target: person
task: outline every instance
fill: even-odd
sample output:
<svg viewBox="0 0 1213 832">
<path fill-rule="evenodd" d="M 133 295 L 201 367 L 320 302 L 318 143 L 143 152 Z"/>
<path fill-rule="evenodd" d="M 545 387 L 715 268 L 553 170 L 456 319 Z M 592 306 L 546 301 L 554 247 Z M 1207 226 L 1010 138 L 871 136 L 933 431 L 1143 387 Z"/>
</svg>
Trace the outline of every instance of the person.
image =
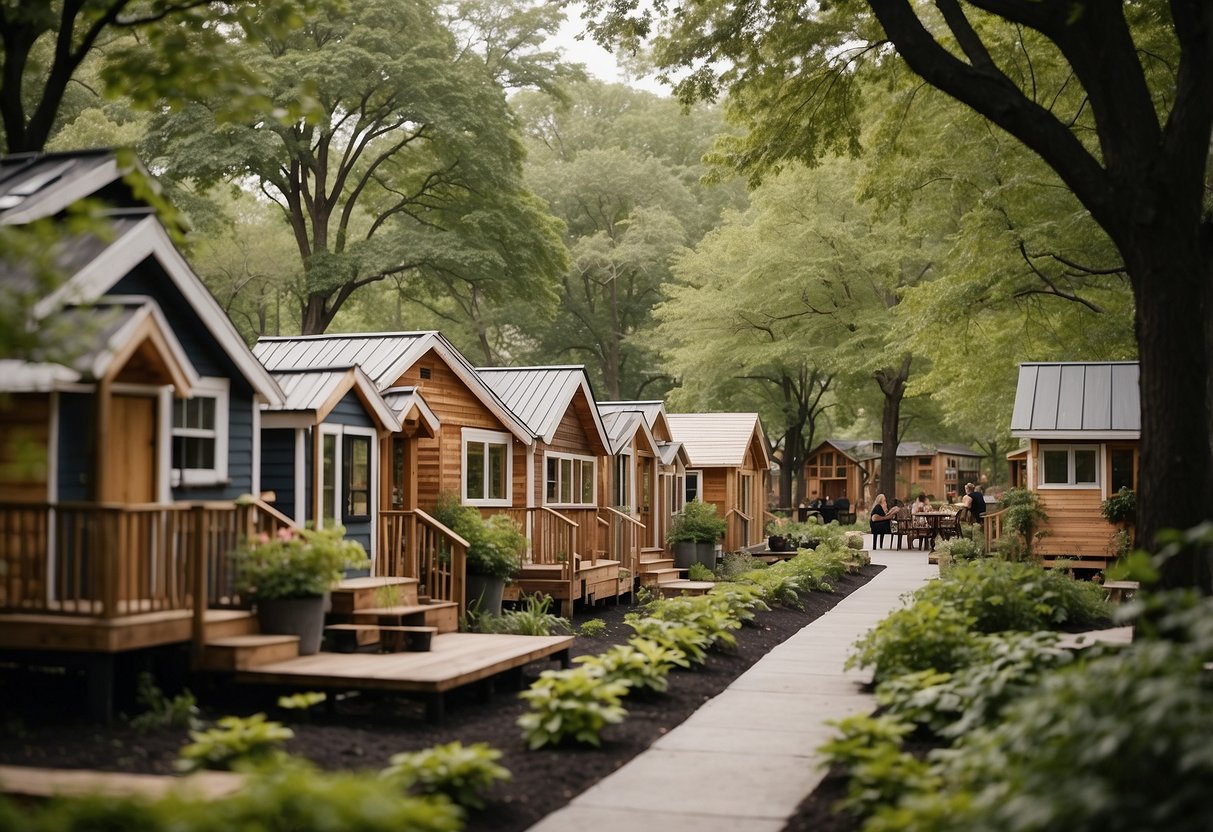
<svg viewBox="0 0 1213 832">
<path fill-rule="evenodd" d="M 967 483 L 965 487 L 965 496 L 962 501 L 964 506 L 969 509 L 972 522 L 977 523 L 981 522 L 986 510 L 986 506 L 983 492 L 972 483 Z"/>
<path fill-rule="evenodd" d="M 932 510 L 928 501 L 927 494 L 920 492 L 911 508 L 913 515 Z"/>
<path fill-rule="evenodd" d="M 873 538 L 873 548 L 880 548 L 881 543 L 886 535 L 891 535 L 891 522 L 895 512 L 887 506 L 885 495 L 881 493 L 876 496 L 872 506 L 870 520 L 870 527 Z"/>
</svg>

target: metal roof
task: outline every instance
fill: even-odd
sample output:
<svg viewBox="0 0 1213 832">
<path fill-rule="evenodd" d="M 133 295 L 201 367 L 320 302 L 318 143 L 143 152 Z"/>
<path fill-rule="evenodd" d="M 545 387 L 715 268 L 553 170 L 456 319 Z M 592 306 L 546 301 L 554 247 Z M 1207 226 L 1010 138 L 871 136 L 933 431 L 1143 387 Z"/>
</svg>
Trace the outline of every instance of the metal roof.
<svg viewBox="0 0 1213 832">
<path fill-rule="evenodd" d="M 1104 438 L 1138 438 L 1140 434 L 1140 414 L 1139 367 L 1137 362 L 1087 362 L 1083 363 L 1021 363 L 1011 427 L 1012 435 L 1023 437 L 1091 439 Z"/>
<path fill-rule="evenodd" d="M 655 450 L 659 450 L 657 441 L 653 436 L 643 413 L 639 411 L 616 410 L 605 414 L 600 414 L 603 424 L 610 441 L 611 454 L 618 454 L 629 446 L 634 444 L 637 432 L 642 432 L 650 446 Z"/>
<path fill-rule="evenodd" d="M 80 381 L 82 373 L 59 364 L 44 362 L 29 362 L 17 359 L 2 359 L 0 363 L 0 391 L 11 393 L 22 392 L 49 392 L 61 385 Z"/>
<path fill-rule="evenodd" d="M 760 419 L 757 413 L 698 413 L 684 414 L 670 413 L 667 417 L 675 439 L 684 443 L 693 466 L 716 466 L 739 467 L 743 465 L 752 441 L 756 439 L 763 463 L 760 467 L 771 467 Z"/>
<path fill-rule="evenodd" d="M 489 367 L 477 368 L 477 373 L 509 409 L 525 423 L 532 432 L 546 443 L 551 443 L 560 424 L 571 406 L 578 391 L 584 393 L 600 445 L 605 453 L 611 453 L 611 445 L 595 402 L 587 373 L 582 365 L 555 365 L 519 368 Z"/>
<path fill-rule="evenodd" d="M 351 390 L 356 391 L 366 410 L 382 427 L 394 432 L 401 431 L 401 426 L 395 412 L 386 402 L 370 378 L 358 367 L 313 371 L 291 371 L 274 373 L 273 377 L 281 388 L 285 397 L 284 405 L 272 409 L 278 411 L 313 412 L 317 423 L 322 422 L 341 399 Z"/>
<path fill-rule="evenodd" d="M 437 330 L 396 333 L 351 333 L 290 337 L 262 337 L 253 347 L 254 353 L 271 372 L 318 370 L 354 366 L 360 367 L 381 390 L 388 387 L 432 348 L 482 403 L 524 444 L 531 444 L 535 435 L 524 422 L 506 406 L 466 358 Z"/>
<path fill-rule="evenodd" d="M 672 437 L 666 416 L 664 400 L 640 400 L 638 401 L 618 401 L 599 403 L 599 412 L 603 414 L 619 411 L 636 411 L 642 414 L 655 437 L 660 441 L 665 441 Z"/>
<path fill-rule="evenodd" d="M 428 405 L 419 390 L 414 387 L 398 387 L 388 389 L 382 393 L 384 400 L 393 411 L 402 425 L 414 418 L 424 424 L 428 431 L 431 438 L 437 434 L 440 428 L 440 421 Z M 417 415 L 412 415 L 415 410 Z"/>
<path fill-rule="evenodd" d="M 123 181 L 124 175 L 139 169 L 154 187 L 154 182 L 139 165 L 119 167 L 116 155 L 111 150 L 88 150 L 62 153 L 22 153 L 0 158 L 0 224 L 17 225 L 56 215 L 83 198 L 103 196 L 103 202 L 114 207 L 146 206 Z"/>
<path fill-rule="evenodd" d="M 933 456 L 939 454 L 945 454 L 955 456 L 981 457 L 985 455 L 963 444 L 949 443 L 903 442 L 898 444 L 897 457 Z M 882 443 L 876 441 L 875 445 L 878 449 Z"/>
</svg>

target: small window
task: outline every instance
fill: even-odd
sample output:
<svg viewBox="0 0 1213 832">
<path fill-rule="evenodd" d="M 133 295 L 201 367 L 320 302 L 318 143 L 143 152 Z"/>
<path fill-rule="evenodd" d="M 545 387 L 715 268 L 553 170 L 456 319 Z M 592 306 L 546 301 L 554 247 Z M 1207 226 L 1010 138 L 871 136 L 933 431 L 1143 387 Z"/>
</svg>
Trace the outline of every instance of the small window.
<svg viewBox="0 0 1213 832">
<path fill-rule="evenodd" d="M 1114 494 L 1118 493 L 1121 488 L 1127 488 L 1136 491 L 1135 470 L 1135 451 L 1130 448 L 1112 448 L 1110 452 L 1110 472 L 1109 493 Z"/>
<path fill-rule="evenodd" d="M 371 440 L 369 436 L 348 435 L 344 437 L 343 454 L 343 473 L 344 521 L 366 521 L 370 518 L 371 458 Z"/>
<path fill-rule="evenodd" d="M 428 380 L 432 378 L 432 372 L 431 368 L 427 367 L 420 367 L 419 370 L 419 377 L 423 380 Z"/>
<path fill-rule="evenodd" d="M 464 502 L 470 504 L 495 505 L 509 505 L 511 492 L 510 483 L 512 465 L 510 456 L 511 440 L 509 434 L 478 430 L 464 429 L 463 437 Z"/>
<path fill-rule="evenodd" d="M 1049 446 L 1042 449 L 1040 457 L 1040 485 L 1046 487 L 1097 487 L 1099 483 L 1098 478 L 1098 448 L 1094 446 Z"/>
<path fill-rule="evenodd" d="M 321 516 L 324 526 L 334 522 L 336 518 L 337 492 L 337 436 L 333 434 L 322 434 L 322 509 Z"/>
<path fill-rule="evenodd" d="M 596 474 L 596 464 L 593 459 L 557 453 L 548 453 L 545 458 L 546 483 L 545 488 L 545 503 L 551 505 L 595 505 L 594 483 Z"/>
<path fill-rule="evenodd" d="M 685 479 L 685 502 L 688 503 L 701 498 L 700 494 L 701 490 L 701 472 L 697 471 L 687 471 Z"/>
<path fill-rule="evenodd" d="M 212 485 L 224 482 L 227 474 L 228 417 L 228 383 L 227 379 L 205 378 L 195 387 L 194 394 L 190 399 L 174 399 L 172 404 L 171 453 L 172 478 L 174 485 Z"/>
</svg>

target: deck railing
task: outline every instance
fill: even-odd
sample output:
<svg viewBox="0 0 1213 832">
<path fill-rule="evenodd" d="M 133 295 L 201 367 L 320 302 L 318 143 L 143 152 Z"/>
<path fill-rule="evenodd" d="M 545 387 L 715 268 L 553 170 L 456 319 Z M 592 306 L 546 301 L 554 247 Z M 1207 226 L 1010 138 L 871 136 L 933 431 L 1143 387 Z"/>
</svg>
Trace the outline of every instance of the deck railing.
<svg viewBox="0 0 1213 832">
<path fill-rule="evenodd" d="M 465 584 L 468 541 L 424 511 L 417 509 L 381 511 L 375 570 L 377 576 L 415 578 L 419 583 L 419 590 L 434 600 L 457 602 L 461 612 L 465 607 Z"/>
<path fill-rule="evenodd" d="M 999 511 L 989 514 L 985 514 L 982 519 L 985 544 L 985 548 L 987 552 L 992 551 L 994 546 L 1003 533 L 1003 522 L 1007 509 L 1003 509 Z"/>
<path fill-rule="evenodd" d="M 242 605 L 232 583 L 232 554 L 250 534 L 291 526 L 290 520 L 258 500 L 245 500 L 240 503 L 158 504 L 124 505 L 100 503 L 0 504 L 0 611 L 109 618 L 142 613 L 192 609 L 195 590 L 208 601 L 203 607 L 232 607 Z"/>
<path fill-rule="evenodd" d="M 636 518 L 613 507 L 602 507 L 598 509 L 599 525 L 604 538 L 602 548 L 606 553 L 608 558 L 619 561 L 635 578 L 639 573 L 640 544 L 647 526 Z"/>
</svg>

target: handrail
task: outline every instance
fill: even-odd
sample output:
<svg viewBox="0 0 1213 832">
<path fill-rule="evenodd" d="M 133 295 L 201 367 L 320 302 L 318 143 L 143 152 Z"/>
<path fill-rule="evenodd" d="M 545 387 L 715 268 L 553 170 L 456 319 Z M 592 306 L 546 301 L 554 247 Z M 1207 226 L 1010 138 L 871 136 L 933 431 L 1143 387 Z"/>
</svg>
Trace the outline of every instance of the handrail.
<svg viewBox="0 0 1213 832">
<path fill-rule="evenodd" d="M 725 519 L 731 514 L 736 514 L 742 518 L 747 521 L 752 521 L 752 518 L 747 514 L 743 512 L 736 508 L 730 508 L 725 515 Z"/>
<path fill-rule="evenodd" d="M 267 514 L 271 518 L 288 527 L 298 527 L 296 521 L 256 496 L 250 494 L 246 494 L 237 498 L 236 503 L 239 506 L 249 506 Z"/>
<path fill-rule="evenodd" d="M 580 527 L 579 523 L 547 506 L 538 506 L 537 509 L 552 515 L 571 527 L 576 528 Z"/>
<path fill-rule="evenodd" d="M 638 519 L 626 513 L 620 511 L 612 507 L 606 506 L 600 506 L 598 511 L 606 511 L 641 528 L 647 528 L 647 525 L 642 522 Z"/>
<path fill-rule="evenodd" d="M 470 547 L 469 541 L 423 510 L 418 508 L 413 510 L 414 513 L 432 527 L 454 541 L 465 547 Z"/>
<path fill-rule="evenodd" d="M 989 551 L 997 540 L 1001 538 L 1003 525 L 1003 515 L 1009 511 L 1009 508 L 1005 508 L 996 512 L 985 514 L 982 519 L 983 529 L 983 534 L 985 541 L 986 550 Z"/>
</svg>

